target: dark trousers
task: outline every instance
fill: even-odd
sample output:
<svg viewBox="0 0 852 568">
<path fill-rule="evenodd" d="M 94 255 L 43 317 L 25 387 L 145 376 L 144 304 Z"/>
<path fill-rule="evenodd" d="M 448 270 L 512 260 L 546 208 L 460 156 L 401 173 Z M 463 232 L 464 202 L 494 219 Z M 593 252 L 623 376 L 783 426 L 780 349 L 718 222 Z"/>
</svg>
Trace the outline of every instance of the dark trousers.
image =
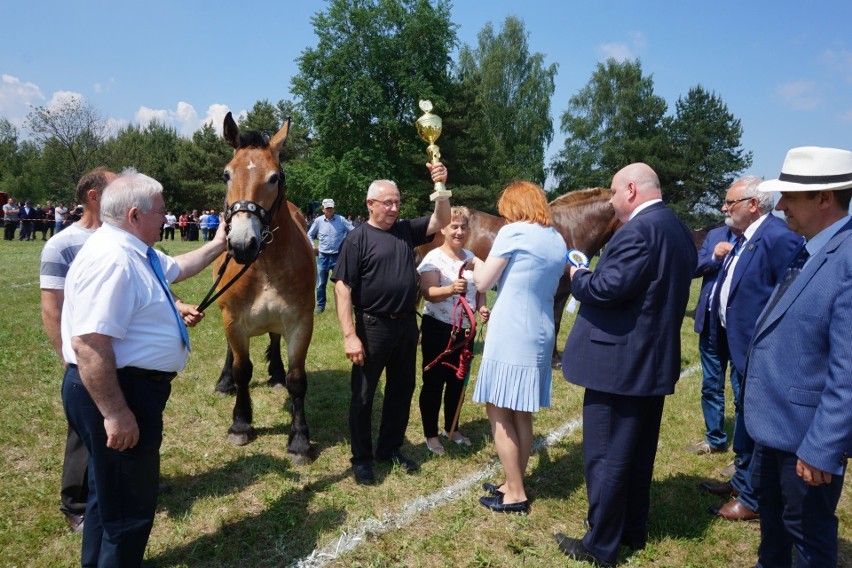
<svg viewBox="0 0 852 568">
<path fill-rule="evenodd" d="M 363 366 L 353 365 L 351 376 L 351 400 L 349 421 L 353 464 L 368 463 L 373 459 L 372 444 L 372 424 L 371 419 L 373 402 L 379 379 L 384 369 L 386 376 L 381 421 L 375 457 L 379 459 L 389 459 L 403 444 L 408 423 L 412 396 L 415 388 L 417 342 L 419 333 L 414 313 L 398 318 L 356 312 L 356 333 L 362 342 L 365 353 L 365 362 Z"/>
<path fill-rule="evenodd" d="M 33 226 L 32 221 L 22 221 L 19 236 L 19 240 L 29 240 L 33 236 L 32 234 Z"/>
<path fill-rule="evenodd" d="M 75 430 L 69 424 L 67 434 L 61 481 L 61 498 L 60 511 L 67 515 L 84 515 L 87 503 L 88 493 L 88 478 L 87 473 L 89 454 L 85 445 Z"/>
<path fill-rule="evenodd" d="M 424 437 L 429 438 L 438 437 L 438 420 L 442 399 L 444 408 L 444 429 L 449 433 L 453 426 L 453 422 L 465 381 L 457 379 L 455 370 L 443 364 L 445 362 L 457 367 L 459 363 L 461 348 L 441 358 L 441 361 L 428 370 L 423 370 L 423 386 L 418 400 L 423 424 Z M 421 343 L 422 359 L 424 367 L 432 362 L 447 348 L 453 326 L 425 314 L 422 318 L 421 333 Z M 464 331 L 458 333 L 454 345 L 462 343 L 465 338 Z"/>
<path fill-rule="evenodd" d="M 834 475 L 830 484 L 810 487 L 796 473 L 797 456 L 792 453 L 770 448 L 756 444 L 753 461 L 752 480 L 760 496 L 760 518 L 761 540 L 758 552 L 758 567 L 769 568 L 792 567 L 792 550 L 796 551 L 796 566 L 800 568 L 809 567 L 836 566 L 838 561 L 838 521 L 835 512 L 842 491 L 844 475 Z"/>
<path fill-rule="evenodd" d="M 174 227 L 166 227 L 164 230 L 164 239 L 169 240 L 174 240 L 175 232 Z"/>
<path fill-rule="evenodd" d="M 583 443 L 584 467 L 589 505 L 588 518 L 590 527 L 583 539 L 583 545 L 600 559 L 611 562 L 616 560 L 618 547 L 622 541 L 635 547 L 646 543 L 651 484 L 664 402 L 664 396 L 629 396 L 607 393 L 586 389 L 583 410 Z"/>
<path fill-rule="evenodd" d="M 18 221 L 4 221 L 4 240 L 14 240 L 14 236 L 18 225 Z"/>
<path fill-rule="evenodd" d="M 82 567 L 137 567 L 141 564 L 154 519 L 157 501 L 159 470 L 159 454 L 163 427 L 162 414 L 171 390 L 170 382 L 155 382 L 143 378 L 126 376 L 119 373 L 118 381 L 129 408 L 135 415 L 140 431 L 140 439 L 135 447 L 121 452 L 107 448 L 103 417 L 81 381 L 76 366 L 68 365 L 63 383 L 63 405 L 70 424 L 77 432 L 89 451 L 89 494 L 85 516 L 81 561 Z"/>
</svg>

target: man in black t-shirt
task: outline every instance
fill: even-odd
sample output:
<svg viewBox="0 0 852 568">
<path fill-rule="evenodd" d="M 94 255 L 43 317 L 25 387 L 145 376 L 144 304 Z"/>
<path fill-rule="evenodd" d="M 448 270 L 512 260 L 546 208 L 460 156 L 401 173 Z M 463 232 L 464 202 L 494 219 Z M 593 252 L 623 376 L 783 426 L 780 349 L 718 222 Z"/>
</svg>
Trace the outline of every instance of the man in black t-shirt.
<svg viewBox="0 0 852 568">
<path fill-rule="evenodd" d="M 377 179 L 370 186 L 367 193 L 368 220 L 349 233 L 344 241 L 332 276 L 337 313 L 342 328 L 346 356 L 352 362 L 351 385 L 352 390 L 349 419 L 353 469 L 356 481 L 363 484 L 374 484 L 371 416 L 374 396 L 382 370 L 387 371 L 381 422 L 375 456 L 379 460 L 392 462 L 412 474 L 420 467 L 401 453 L 409 416 L 411 400 L 415 388 L 418 330 L 415 316 L 417 285 L 413 248 L 431 241 L 432 235 L 450 222 L 450 206 L 447 197 L 437 197 L 432 215 L 410 220 L 397 220 L 400 206 L 400 194 L 395 182 Z M 434 182 L 446 182 L 448 170 L 441 164 L 427 164 Z"/>
</svg>

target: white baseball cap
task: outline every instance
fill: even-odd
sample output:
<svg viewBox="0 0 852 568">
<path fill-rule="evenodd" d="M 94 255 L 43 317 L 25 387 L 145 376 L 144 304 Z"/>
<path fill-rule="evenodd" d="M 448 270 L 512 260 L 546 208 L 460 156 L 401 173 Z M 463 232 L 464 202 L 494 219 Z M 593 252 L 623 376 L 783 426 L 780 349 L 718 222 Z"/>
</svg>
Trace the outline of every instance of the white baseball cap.
<svg viewBox="0 0 852 568">
<path fill-rule="evenodd" d="M 335 208 L 335 204 L 333 200 L 331 199 L 324 199 L 322 202 L 322 207 L 323 209 L 330 208 Z"/>
</svg>

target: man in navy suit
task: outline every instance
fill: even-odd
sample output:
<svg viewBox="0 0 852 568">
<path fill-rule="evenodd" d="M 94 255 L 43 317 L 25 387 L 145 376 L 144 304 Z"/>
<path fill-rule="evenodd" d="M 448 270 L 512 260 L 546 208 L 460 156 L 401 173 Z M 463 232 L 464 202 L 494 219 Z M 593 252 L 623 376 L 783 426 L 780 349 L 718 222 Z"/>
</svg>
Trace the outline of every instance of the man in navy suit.
<svg viewBox="0 0 852 568">
<path fill-rule="evenodd" d="M 728 356 L 720 357 L 716 350 L 711 331 L 709 311 L 711 307 L 711 294 L 718 274 L 724 259 L 733 247 L 733 243 L 741 231 L 731 226 L 725 225 L 709 231 L 698 253 L 698 264 L 693 278 L 703 277 L 699 298 L 694 315 L 694 329 L 699 335 L 699 353 L 703 372 L 701 404 L 705 425 L 705 439 L 687 448 L 688 452 L 699 455 L 722 452 L 728 450 L 728 436 L 724 429 L 725 407 L 725 379 L 728 363 Z"/>
<path fill-rule="evenodd" d="M 680 330 L 689 296 L 691 280 L 697 264 L 697 254 L 689 230 L 663 203 L 658 175 L 646 164 L 636 163 L 623 168 L 613 178 L 611 203 L 622 225 L 607 246 L 594 271 L 571 267 L 571 293 L 582 303 L 563 353 L 563 372 L 567 381 L 585 387 L 583 418 L 584 469 L 588 498 L 588 531 L 581 541 L 560 533 L 555 536 L 562 552 L 572 558 L 608 566 L 615 562 L 620 543 L 639 550 L 646 545 L 651 482 L 665 395 L 672 394 L 680 373 L 681 357 Z"/>
<path fill-rule="evenodd" d="M 721 496 L 734 496 L 729 502 L 711 508 L 711 512 L 729 520 L 753 520 L 759 518 L 757 497 L 751 485 L 749 471 L 753 450 L 753 442 L 745 430 L 741 402 L 741 389 L 746 363 L 746 352 L 759 316 L 781 276 L 791 255 L 802 243 L 801 237 L 789 230 L 783 220 L 771 214 L 774 194 L 757 191 L 762 179 L 753 176 L 737 179 L 727 191 L 722 210 L 726 217 L 726 223 L 743 232 L 724 262 L 714 288 L 714 307 L 711 311 L 711 331 L 716 340 L 717 352 L 728 355 L 731 362 L 732 387 L 735 403 L 734 454 L 735 471 L 731 481 L 719 484 L 707 482 L 701 484 L 701 488 Z"/>
<path fill-rule="evenodd" d="M 785 213 L 789 228 L 806 238 L 806 244 L 797 251 L 758 322 L 749 348 L 744 395 L 745 424 L 755 443 L 753 483 L 759 491 L 761 512 L 761 541 L 758 552 L 758 567 L 791 566 L 791 550 L 795 548 L 798 566 L 836 566 L 838 561 L 838 522 L 835 511 L 842 489 L 847 460 L 852 448 L 852 304 L 852 221 L 847 213 L 852 195 L 852 152 L 829 148 L 806 147 L 789 150 L 779 179 L 762 183 L 759 191 L 781 191 L 781 198 L 776 207 Z"/>
</svg>

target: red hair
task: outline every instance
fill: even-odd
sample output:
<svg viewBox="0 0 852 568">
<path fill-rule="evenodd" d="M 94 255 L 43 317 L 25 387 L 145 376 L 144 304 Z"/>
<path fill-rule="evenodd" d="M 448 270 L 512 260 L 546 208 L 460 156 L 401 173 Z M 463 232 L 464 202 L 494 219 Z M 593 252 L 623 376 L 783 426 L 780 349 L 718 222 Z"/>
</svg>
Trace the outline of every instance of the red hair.
<svg viewBox="0 0 852 568">
<path fill-rule="evenodd" d="M 499 214 L 511 222 L 525 221 L 539 224 L 546 227 L 552 226 L 553 222 L 545 194 L 541 187 L 531 182 L 525 181 L 516 181 L 509 184 L 501 193 L 497 205 Z"/>
</svg>

